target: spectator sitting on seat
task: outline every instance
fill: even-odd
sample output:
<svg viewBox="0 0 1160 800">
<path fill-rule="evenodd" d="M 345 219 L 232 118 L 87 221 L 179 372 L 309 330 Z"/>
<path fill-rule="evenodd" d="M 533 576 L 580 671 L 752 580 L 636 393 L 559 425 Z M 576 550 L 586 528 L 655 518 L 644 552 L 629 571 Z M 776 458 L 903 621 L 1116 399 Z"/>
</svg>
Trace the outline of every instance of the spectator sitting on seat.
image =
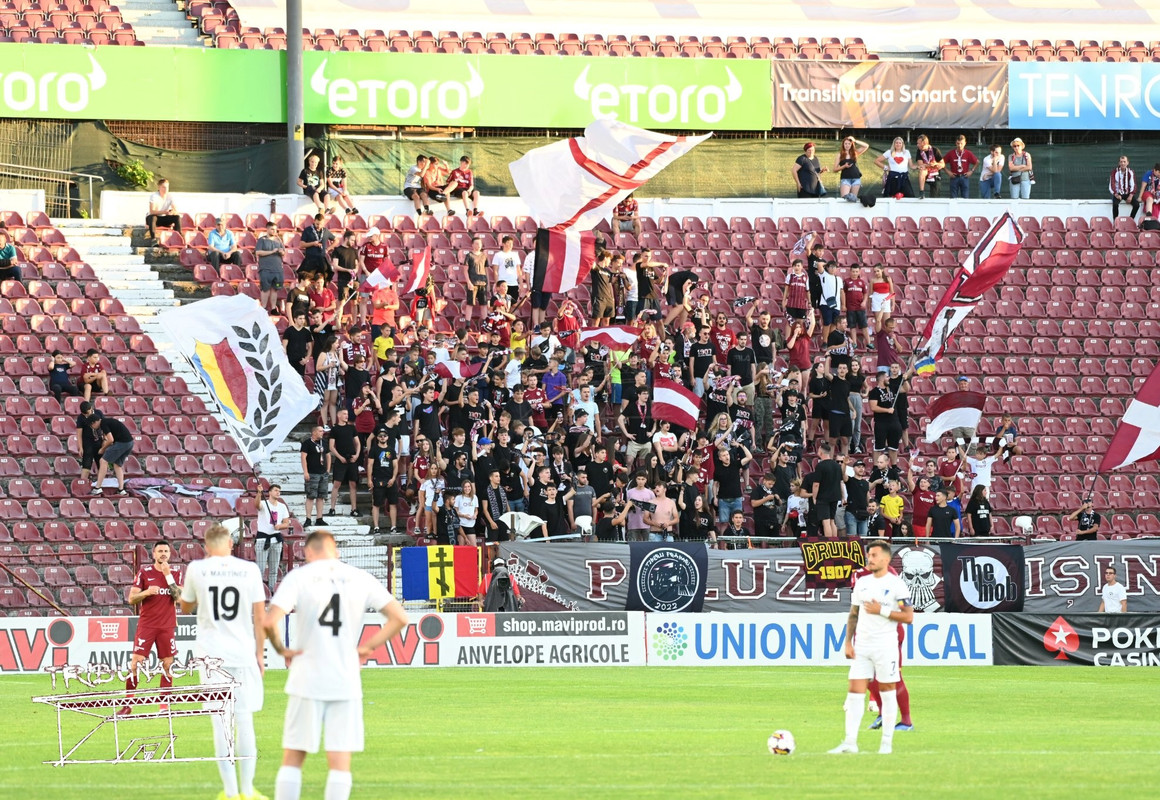
<svg viewBox="0 0 1160 800">
<path fill-rule="evenodd" d="M 284 275 L 283 266 L 283 258 L 286 252 L 284 244 L 278 233 L 276 222 L 268 222 L 264 234 L 255 242 L 254 253 L 258 262 L 262 306 L 272 314 L 280 314 L 278 295 L 283 286 Z"/>
<path fill-rule="evenodd" d="M 994 446 L 997 452 L 1002 446 L 1002 442 L 1006 441 L 1006 447 L 1007 455 L 1023 455 L 1023 449 L 1016 445 L 1015 441 L 1019 434 L 1019 430 L 1010 412 L 1003 412 L 1000 423 L 995 432 L 995 439 Z"/>
<path fill-rule="evenodd" d="M 412 201 L 417 216 L 431 214 L 428 198 L 424 183 L 424 174 L 428 168 L 429 160 L 427 156 L 421 154 L 416 157 L 416 163 L 410 167 L 405 177 L 403 191 L 405 198 Z"/>
<path fill-rule="evenodd" d="M 642 235 L 642 228 L 639 213 L 639 206 L 632 192 L 614 208 L 613 218 L 616 232 L 633 233 L 639 242 Z"/>
<path fill-rule="evenodd" d="M 1129 167 L 1129 158 L 1123 155 L 1119 157 L 1117 168 L 1112 171 L 1109 180 L 1109 189 L 1112 199 L 1112 218 L 1118 217 L 1120 202 L 1127 202 L 1131 204 L 1131 217 L 1135 218 L 1140 206 L 1140 201 L 1136 194 L 1135 172 Z"/>
<path fill-rule="evenodd" d="M 5 228 L 0 228 L 0 281 L 5 280 L 22 281 L 22 269 L 18 262 L 19 252 L 11 240 L 9 232 Z"/>
<path fill-rule="evenodd" d="M 344 168 L 344 161 L 341 155 L 335 155 L 332 159 L 326 178 L 326 185 L 328 197 L 334 201 L 340 201 L 340 207 L 349 215 L 357 214 L 358 210 L 355 206 L 346 188 L 347 173 Z"/>
<path fill-rule="evenodd" d="M 100 460 L 97 477 L 92 488 L 92 495 L 103 495 L 103 487 L 109 465 L 112 464 L 117 483 L 116 495 L 121 496 L 127 494 L 124 485 L 124 465 L 134 446 L 133 436 L 121 421 L 110 417 L 93 417 L 89 423 L 95 435 L 101 436 L 98 454 Z"/>
<path fill-rule="evenodd" d="M 471 169 L 471 157 L 464 155 L 459 159 L 459 166 L 450 172 L 449 179 L 443 190 L 450 197 L 460 198 L 463 202 L 465 214 L 469 218 L 473 216 L 481 216 L 482 212 L 479 208 L 480 194 L 475 185 L 473 173 Z M 454 215 L 454 211 L 449 208 L 448 215 Z"/>
<path fill-rule="evenodd" d="M 77 396 L 81 394 L 80 388 L 71 381 L 68 374 L 71 368 L 76 365 L 73 359 L 65 355 L 59 350 L 54 350 L 52 354 L 53 362 L 49 370 L 49 388 L 59 403 L 62 395 Z"/>
<path fill-rule="evenodd" d="M 427 166 L 422 175 L 425 203 L 429 203 L 432 200 L 443 203 L 448 216 L 455 215 L 450 205 L 450 198 L 443 188 L 446 183 L 446 179 L 450 171 L 447 164 L 436 157 L 432 156 L 428 160 Z M 431 215 L 429 207 L 425 205 L 424 214 Z"/>
<path fill-rule="evenodd" d="M 173 198 L 169 193 L 169 179 L 160 179 L 157 184 L 157 191 L 149 196 L 149 205 L 146 223 L 148 230 L 147 239 L 156 239 L 156 229 L 158 225 L 165 226 L 171 226 L 173 230 L 181 234 L 181 218 Z"/>
<path fill-rule="evenodd" d="M 1152 169 L 1144 174 L 1140 183 L 1138 200 L 1143 206 L 1145 222 L 1154 219 L 1153 207 L 1160 196 L 1160 162 L 1156 162 Z"/>
<path fill-rule="evenodd" d="M 318 154 L 312 153 L 306 158 L 304 167 L 301 171 L 296 182 L 302 191 L 303 195 L 309 198 L 316 206 L 319 212 L 332 212 L 330 197 L 326 189 L 326 176 L 321 166 L 321 160 Z"/>
<path fill-rule="evenodd" d="M 81 382 L 81 394 L 84 400 L 90 401 L 94 390 L 106 395 L 109 390 L 108 374 L 100 363 L 100 352 L 95 349 L 89 349 L 86 354 L 85 361 L 82 371 Z"/>
<path fill-rule="evenodd" d="M 235 234 L 227 229 L 224 217 L 219 217 L 215 228 L 207 236 L 208 247 L 207 254 L 207 260 L 215 269 L 219 269 L 223 262 L 241 266 L 240 253 L 238 249 Z"/>
</svg>

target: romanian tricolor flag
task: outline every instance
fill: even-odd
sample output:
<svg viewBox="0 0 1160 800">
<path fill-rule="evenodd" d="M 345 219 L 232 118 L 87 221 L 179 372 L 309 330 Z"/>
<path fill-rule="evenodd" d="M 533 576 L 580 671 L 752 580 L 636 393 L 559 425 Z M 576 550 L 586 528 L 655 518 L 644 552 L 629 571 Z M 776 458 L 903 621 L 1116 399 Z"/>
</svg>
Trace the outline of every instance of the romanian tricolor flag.
<svg viewBox="0 0 1160 800">
<path fill-rule="evenodd" d="M 248 398 L 247 394 L 248 382 L 243 368 L 229 341 L 224 339 L 212 345 L 195 339 L 195 345 L 191 360 L 209 389 L 215 396 L 224 410 L 239 421 L 245 421 L 247 417 Z"/>
<path fill-rule="evenodd" d="M 455 597 L 473 597 L 478 594 L 480 581 L 479 549 L 474 546 L 439 546 L 403 548 L 401 554 L 402 588 L 403 600 L 428 600 Z"/>
</svg>

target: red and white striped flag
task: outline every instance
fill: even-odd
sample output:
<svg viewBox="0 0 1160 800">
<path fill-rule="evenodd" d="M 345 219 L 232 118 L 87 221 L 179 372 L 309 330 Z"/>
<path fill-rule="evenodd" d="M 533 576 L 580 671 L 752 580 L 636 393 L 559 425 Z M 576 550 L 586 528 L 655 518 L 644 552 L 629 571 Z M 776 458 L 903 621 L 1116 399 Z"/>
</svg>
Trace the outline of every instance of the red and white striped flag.
<svg viewBox="0 0 1160 800">
<path fill-rule="evenodd" d="M 474 377 L 479 374 L 483 366 L 483 362 L 472 364 L 465 362 L 452 360 L 437 362 L 431 369 L 442 378 L 450 380 L 465 380 Z"/>
<path fill-rule="evenodd" d="M 1097 470 L 1101 473 L 1120 468 L 1141 461 L 1160 460 L 1160 365 L 1158 365 L 1146 380 L 1135 398 L 1130 402 L 1110 443 L 1109 448 Z"/>
<path fill-rule="evenodd" d="M 653 394 L 652 415 L 655 420 L 666 420 L 685 429 L 692 430 L 696 428 L 700 412 L 700 400 L 693 391 L 674 381 L 657 377 L 654 381 Z"/>
<path fill-rule="evenodd" d="M 937 441 L 944 433 L 955 428 L 966 428 L 977 429 L 981 420 L 986 399 L 986 394 L 970 391 L 955 391 L 940 396 L 931 403 L 928 409 L 930 420 L 926 428 L 925 441 L 929 443 Z"/>
<path fill-rule="evenodd" d="M 591 342 L 595 342 L 604 345 L 613 351 L 621 352 L 630 350 L 638 339 L 643 329 L 640 327 L 623 325 L 605 327 L 585 328 L 580 331 L 580 337 L 578 347 L 582 347 Z"/>
<path fill-rule="evenodd" d="M 556 293 L 567 292 L 584 282 L 595 263 L 595 234 L 591 231 L 582 231 L 577 228 L 556 227 L 549 229 L 539 229 L 537 233 L 533 279 L 533 287 L 542 292 Z"/>
<path fill-rule="evenodd" d="M 402 295 L 414 294 L 417 289 L 425 286 L 430 273 L 431 261 L 431 249 L 429 244 L 424 250 L 414 254 L 411 273 L 406 286 L 398 293 Z"/>
</svg>

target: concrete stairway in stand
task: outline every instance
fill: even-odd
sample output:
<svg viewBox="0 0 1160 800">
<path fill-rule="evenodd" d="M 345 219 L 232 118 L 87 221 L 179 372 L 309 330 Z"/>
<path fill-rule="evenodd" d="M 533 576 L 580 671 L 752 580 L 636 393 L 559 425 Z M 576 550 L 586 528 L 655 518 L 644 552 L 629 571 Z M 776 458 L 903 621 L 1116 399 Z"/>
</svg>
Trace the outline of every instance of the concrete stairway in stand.
<svg viewBox="0 0 1160 800">
<path fill-rule="evenodd" d="M 162 327 L 158 315 L 164 311 L 183 304 L 172 289 L 166 287 L 158 274 L 133 244 L 129 229 L 95 220 L 54 219 L 52 223 L 63 232 L 69 243 L 108 288 L 111 295 L 120 300 L 127 313 L 136 317 L 143 331 L 151 337 L 159 352 L 167 358 L 177 376 L 184 380 L 192 393 L 201 398 L 226 431 L 228 425 L 196 372 L 175 349 L 172 341 Z M 325 517 L 328 529 L 333 531 L 341 546 L 344 560 L 368 570 L 385 581 L 390 558 L 388 548 L 374 545 L 371 541 L 369 525 L 351 516 L 345 488 L 336 507 L 338 514 Z M 281 445 L 268 460 L 260 465 L 259 473 L 266 479 L 283 486 L 283 498 L 295 516 L 302 520 L 305 509 L 304 485 L 300 460 L 300 443 L 308 434 L 312 418 L 300 424 L 294 435 Z M 369 522 L 370 494 L 360 485 L 360 506 Z M 238 475 L 244 481 L 249 475 Z"/>
<path fill-rule="evenodd" d="M 189 19 L 173 0 L 120 0 L 117 5 L 125 22 L 132 25 L 138 39 L 148 46 L 179 46 L 198 47 L 203 46 L 203 41 Z"/>
</svg>

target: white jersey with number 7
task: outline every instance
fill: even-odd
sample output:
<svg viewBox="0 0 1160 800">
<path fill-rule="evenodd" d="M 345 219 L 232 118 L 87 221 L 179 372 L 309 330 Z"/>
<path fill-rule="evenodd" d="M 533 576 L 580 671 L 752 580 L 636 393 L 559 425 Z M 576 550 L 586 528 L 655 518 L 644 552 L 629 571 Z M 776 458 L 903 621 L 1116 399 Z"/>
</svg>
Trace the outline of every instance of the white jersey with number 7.
<svg viewBox="0 0 1160 800">
<path fill-rule="evenodd" d="M 270 603 L 287 613 L 296 612 L 286 647 L 302 653 L 292 658 L 285 690 L 286 694 L 309 699 L 328 701 L 361 699 L 362 695 L 359 657 L 357 651 L 363 627 L 364 611 L 379 611 L 395 600 L 383 585 L 368 572 L 335 559 L 319 559 L 296 568 L 286 575 Z"/>
</svg>

